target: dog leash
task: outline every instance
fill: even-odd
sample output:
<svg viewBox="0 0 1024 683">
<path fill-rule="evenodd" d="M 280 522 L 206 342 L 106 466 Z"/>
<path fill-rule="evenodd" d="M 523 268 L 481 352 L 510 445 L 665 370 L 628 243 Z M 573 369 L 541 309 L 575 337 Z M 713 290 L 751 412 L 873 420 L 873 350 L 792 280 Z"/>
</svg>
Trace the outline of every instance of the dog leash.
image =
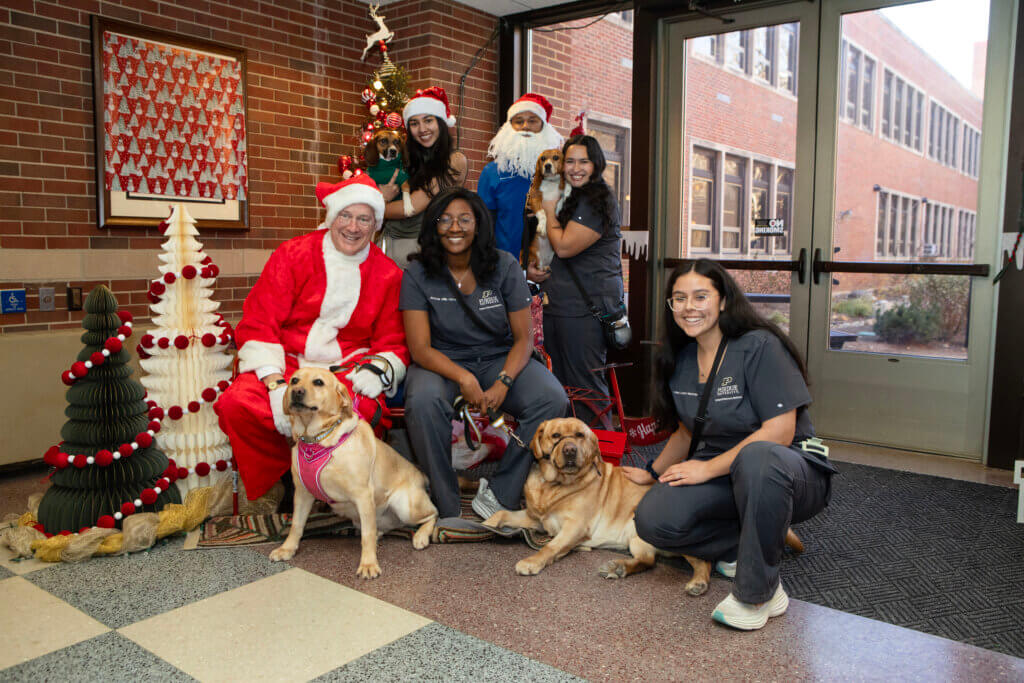
<svg viewBox="0 0 1024 683">
<path fill-rule="evenodd" d="M 458 395 L 452 404 L 458 418 L 464 422 L 464 432 L 467 445 L 471 450 L 476 450 L 482 438 L 480 431 L 478 427 L 470 414 L 470 406 L 463 396 Z M 525 443 L 505 421 L 504 415 L 490 407 L 486 412 L 490 425 L 501 430 L 520 447 L 526 448 Z"/>
</svg>

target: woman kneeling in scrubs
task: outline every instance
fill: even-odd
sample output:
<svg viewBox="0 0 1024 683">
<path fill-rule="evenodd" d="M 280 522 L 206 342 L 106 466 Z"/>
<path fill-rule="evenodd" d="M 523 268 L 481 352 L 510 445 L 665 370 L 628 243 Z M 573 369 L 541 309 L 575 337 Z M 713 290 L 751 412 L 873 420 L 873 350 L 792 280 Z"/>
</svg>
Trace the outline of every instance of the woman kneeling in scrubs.
<svg viewBox="0 0 1024 683">
<path fill-rule="evenodd" d="M 786 611 L 789 601 L 779 579 L 779 566 L 789 525 L 811 518 L 827 505 L 834 467 L 810 445 L 805 451 L 801 444 L 815 435 L 806 407 L 811 401 L 802 360 L 789 338 L 755 311 L 733 278 L 717 262 L 701 259 L 678 266 L 669 277 L 665 337 L 662 342 L 656 412 L 665 424 L 679 424 L 659 456 L 645 468 L 624 468 L 628 477 L 639 484 L 654 484 L 636 509 L 636 532 L 658 549 L 692 555 L 715 563 L 721 574 L 735 574 L 732 592 L 714 609 L 712 619 L 736 628 L 753 631 Z M 713 375 L 702 434 L 691 458 L 686 458 L 707 376 Z"/>
</svg>

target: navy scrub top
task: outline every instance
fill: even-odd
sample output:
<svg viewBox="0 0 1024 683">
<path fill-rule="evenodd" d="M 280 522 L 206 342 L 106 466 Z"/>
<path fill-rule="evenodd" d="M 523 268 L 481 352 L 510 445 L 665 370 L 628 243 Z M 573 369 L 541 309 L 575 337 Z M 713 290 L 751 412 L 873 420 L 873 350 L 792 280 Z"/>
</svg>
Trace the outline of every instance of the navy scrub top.
<svg viewBox="0 0 1024 683">
<path fill-rule="evenodd" d="M 793 446 L 815 435 L 807 408 L 812 399 L 797 364 L 779 339 L 768 330 L 754 330 L 734 339 L 729 339 L 708 401 L 707 420 L 694 457 L 698 459 L 709 459 L 733 447 L 761 427 L 765 421 L 791 410 L 798 409 Z M 691 343 L 684 348 L 677 359 L 675 371 L 669 383 L 679 420 L 692 432 L 704 385 L 698 382 L 697 343 Z"/>
<path fill-rule="evenodd" d="M 429 318 L 432 346 L 453 361 L 465 361 L 483 358 L 494 358 L 505 355 L 511 350 L 514 341 L 507 314 L 530 306 L 531 297 L 520 264 L 510 253 L 498 250 L 499 260 L 495 272 L 484 282 L 478 282 L 474 292 L 462 295 L 466 303 L 493 332 L 489 334 L 475 324 L 455 298 L 455 294 L 445 280 L 429 276 L 419 260 L 412 261 L 405 269 L 400 292 L 399 310 L 426 310 Z M 444 277 L 450 278 L 446 271 Z"/>
</svg>

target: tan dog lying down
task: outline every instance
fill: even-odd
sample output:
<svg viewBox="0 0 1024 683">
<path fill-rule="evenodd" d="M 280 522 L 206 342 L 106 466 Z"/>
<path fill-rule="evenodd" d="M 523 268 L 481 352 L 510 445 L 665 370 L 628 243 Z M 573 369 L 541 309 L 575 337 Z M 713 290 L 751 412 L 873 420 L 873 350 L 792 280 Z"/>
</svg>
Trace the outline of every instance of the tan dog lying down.
<svg viewBox="0 0 1024 683">
<path fill-rule="evenodd" d="M 329 370 L 303 367 L 292 376 L 284 396 L 284 412 L 289 418 L 296 443 L 292 450 L 292 474 L 295 484 L 294 512 L 291 529 L 284 543 L 270 554 L 271 561 L 289 560 L 294 556 L 317 493 L 328 502 L 339 517 L 350 519 L 361 529 L 361 554 L 357 575 L 362 578 L 376 578 L 381 573 L 376 554 L 377 538 L 390 530 L 406 525 L 420 525 L 412 539 L 414 548 L 423 550 L 429 543 L 438 514 L 426 491 L 427 477 L 388 445 L 375 438 L 371 427 L 354 413 L 349 392 Z"/>
<path fill-rule="evenodd" d="M 514 512 L 500 511 L 483 522 L 488 526 L 538 529 L 553 535 L 550 542 L 533 555 L 518 562 L 514 568 L 520 575 L 535 575 L 576 547 L 628 549 L 633 557 L 611 560 L 599 568 L 599 573 L 606 578 L 621 578 L 654 566 L 656 549 L 637 535 L 633 516 L 637 506 L 649 487 L 633 483 L 619 469 L 601 459 L 597 437 L 582 421 L 573 418 L 548 420 L 540 425 L 530 445 L 536 460 L 525 485 L 526 509 Z M 693 578 L 686 584 L 687 593 L 700 596 L 708 589 L 710 562 L 684 555 L 694 570 Z"/>
</svg>

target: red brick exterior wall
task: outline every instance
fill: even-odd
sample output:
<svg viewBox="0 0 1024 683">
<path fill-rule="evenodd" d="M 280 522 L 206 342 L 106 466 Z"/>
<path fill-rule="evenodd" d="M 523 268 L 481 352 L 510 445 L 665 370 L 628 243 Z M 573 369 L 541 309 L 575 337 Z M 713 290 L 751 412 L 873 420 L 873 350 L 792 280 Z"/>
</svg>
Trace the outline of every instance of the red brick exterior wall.
<svg viewBox="0 0 1024 683">
<path fill-rule="evenodd" d="M 158 250 L 161 240 L 155 229 L 96 229 L 90 13 L 187 36 L 241 47 L 247 50 L 250 227 L 248 231 L 204 231 L 200 238 L 208 250 L 273 249 L 284 240 L 314 228 L 323 214 L 311 191 L 318 180 L 337 179 L 336 156 L 351 149 L 354 132 L 366 113 L 360 97 L 377 58 L 358 61 L 367 35 L 377 29 L 364 4 L 357 1 L 292 3 L 286 0 L 246 3 L 215 1 L 185 5 L 138 0 L 61 0 L 9 0 L 0 13 L 0 249 L 67 250 Z M 388 27 L 397 34 L 390 46 L 392 60 L 407 67 L 413 86 L 440 85 L 446 89 L 462 125 L 461 147 L 470 161 L 470 187 L 475 185 L 496 120 L 497 78 L 496 42 L 487 49 L 466 82 L 465 102 L 458 102 L 458 82 L 469 61 L 494 30 L 497 18 L 449 0 L 405 0 L 382 7 Z M 0 316 L 0 333 L 76 326 L 81 312 L 67 313 L 62 294 L 69 282 L 23 282 L 7 280 L 0 274 L 2 288 L 28 287 L 29 313 Z M 96 274 L 133 313 L 146 318 L 145 280 L 119 278 L 116 261 L 106 273 Z M 238 312 L 253 276 L 222 277 L 215 295 L 226 313 Z M 34 310 L 39 285 L 56 286 L 58 310 L 49 314 Z M 92 282 L 69 283 L 89 290 Z"/>
</svg>

